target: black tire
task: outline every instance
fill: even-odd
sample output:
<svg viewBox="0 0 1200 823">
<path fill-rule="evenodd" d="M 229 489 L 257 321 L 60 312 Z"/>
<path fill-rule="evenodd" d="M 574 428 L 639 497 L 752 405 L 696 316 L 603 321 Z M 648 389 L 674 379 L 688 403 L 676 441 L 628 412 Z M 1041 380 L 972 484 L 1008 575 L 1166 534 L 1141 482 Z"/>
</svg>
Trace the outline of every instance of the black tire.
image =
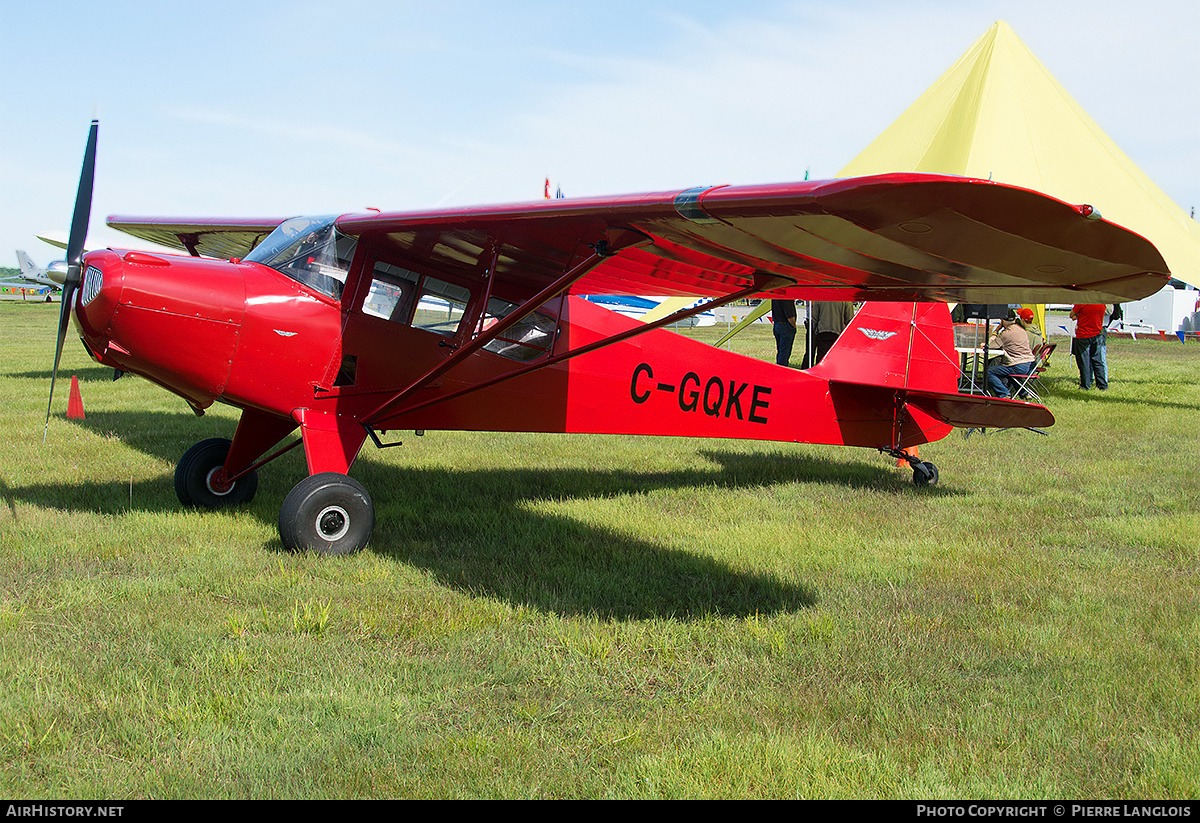
<svg viewBox="0 0 1200 823">
<path fill-rule="evenodd" d="M 367 544 L 373 531 L 375 517 L 373 503 L 365 488 L 352 478 L 338 473 L 328 472 L 313 475 L 304 479 L 289 492 L 281 507 L 279 517 L 279 534 L 285 549 L 292 551 L 311 551 L 325 555 L 344 555 L 359 551 Z"/>
<path fill-rule="evenodd" d="M 914 471 L 913 480 L 914 484 L 918 486 L 933 486 L 937 485 L 938 479 L 938 471 L 936 466 L 929 462 L 923 462 L 913 466 Z"/>
<path fill-rule="evenodd" d="M 256 471 L 250 471 L 239 478 L 227 488 L 213 485 L 215 472 L 224 465 L 231 443 L 227 438 L 211 438 L 195 444 L 181 457 L 175 471 L 175 489 L 180 502 L 186 507 L 195 508 L 218 509 L 248 503 L 256 493 L 258 481 Z"/>
</svg>

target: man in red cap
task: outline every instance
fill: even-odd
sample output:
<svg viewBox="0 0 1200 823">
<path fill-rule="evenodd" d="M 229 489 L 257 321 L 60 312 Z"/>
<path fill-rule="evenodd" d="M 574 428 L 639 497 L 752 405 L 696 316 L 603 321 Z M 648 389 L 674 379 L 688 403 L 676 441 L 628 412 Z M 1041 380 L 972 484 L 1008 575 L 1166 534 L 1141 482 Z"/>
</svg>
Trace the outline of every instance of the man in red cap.
<svg viewBox="0 0 1200 823">
<path fill-rule="evenodd" d="M 1034 321 L 1034 311 L 1028 307 L 1016 308 L 1016 314 L 1022 321 L 1029 339 L 1030 347 L 1031 351 L 1036 353 L 1038 349 L 1042 344 L 1044 340 L 1042 331 Z"/>
</svg>

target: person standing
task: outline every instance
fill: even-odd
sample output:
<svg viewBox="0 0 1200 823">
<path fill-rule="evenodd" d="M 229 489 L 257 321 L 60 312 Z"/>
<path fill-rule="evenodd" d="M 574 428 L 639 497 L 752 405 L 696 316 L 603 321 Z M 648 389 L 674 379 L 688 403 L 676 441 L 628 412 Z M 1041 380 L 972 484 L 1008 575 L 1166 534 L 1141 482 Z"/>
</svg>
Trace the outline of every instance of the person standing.
<svg viewBox="0 0 1200 823">
<path fill-rule="evenodd" d="M 780 300 L 772 299 L 771 304 L 771 315 L 773 332 L 776 342 L 777 354 L 775 362 L 779 365 L 788 367 L 796 333 L 797 312 L 794 300 Z"/>
<path fill-rule="evenodd" d="M 1101 334 L 1100 350 L 1101 354 L 1101 359 L 1104 364 L 1106 380 L 1108 376 L 1107 357 L 1107 334 L 1112 325 L 1123 319 L 1123 311 L 1120 304 L 1112 304 L 1111 309 L 1106 305 Z"/>
<path fill-rule="evenodd" d="M 821 301 L 813 303 L 813 312 L 809 327 L 810 333 L 815 334 L 815 342 L 814 365 L 818 364 L 852 320 L 855 313 L 854 303 L 849 301 Z"/>
<path fill-rule="evenodd" d="M 1103 348 L 1104 319 L 1107 308 L 1104 304 L 1074 304 L 1070 316 L 1076 323 L 1075 335 L 1072 341 L 1072 352 L 1076 361 L 1080 377 L 1080 387 L 1085 390 L 1091 390 L 1093 383 L 1102 391 L 1108 388 L 1107 370 Z"/>
</svg>

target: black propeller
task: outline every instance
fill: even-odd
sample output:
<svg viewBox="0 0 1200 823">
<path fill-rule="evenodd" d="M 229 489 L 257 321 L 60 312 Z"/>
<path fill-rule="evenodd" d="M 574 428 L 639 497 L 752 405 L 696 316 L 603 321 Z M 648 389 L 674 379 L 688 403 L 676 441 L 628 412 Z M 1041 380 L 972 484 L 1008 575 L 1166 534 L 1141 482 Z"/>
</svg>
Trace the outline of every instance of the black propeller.
<svg viewBox="0 0 1200 823">
<path fill-rule="evenodd" d="M 93 120 L 91 124 L 79 183 L 67 247 L 67 272 L 62 286 L 61 305 L 56 347 L 43 441 L 46 440 L 56 378 L 76 290 L 81 282 L 81 259 L 88 229 L 93 189 L 98 129 L 98 120 Z"/>
</svg>

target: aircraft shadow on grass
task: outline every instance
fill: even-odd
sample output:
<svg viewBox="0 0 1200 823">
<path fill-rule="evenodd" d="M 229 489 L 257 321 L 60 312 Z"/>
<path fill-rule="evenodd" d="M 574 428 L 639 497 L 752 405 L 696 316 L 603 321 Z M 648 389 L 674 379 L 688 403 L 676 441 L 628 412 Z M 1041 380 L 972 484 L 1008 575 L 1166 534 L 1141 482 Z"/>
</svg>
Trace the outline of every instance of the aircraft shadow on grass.
<svg viewBox="0 0 1200 823">
<path fill-rule="evenodd" d="M 764 573 L 736 569 L 718 560 L 649 541 L 567 516 L 533 511 L 529 503 L 609 498 L 672 490 L 715 486 L 733 491 L 783 483 L 807 482 L 858 487 L 908 497 L 913 487 L 890 467 L 777 453 L 741 454 L 715 448 L 700 452 L 715 466 L 654 473 L 591 470 L 582 468 L 465 470 L 413 468 L 367 459 L 356 462 L 353 472 L 370 491 L 377 507 L 376 531 L 367 549 L 422 569 L 449 587 L 565 615 L 592 614 L 608 619 L 695 618 L 716 614 L 739 616 L 793 611 L 816 604 L 818 595 L 809 587 Z M 160 512 L 179 511 L 171 473 L 149 480 L 49 484 L 0 489 L 15 517 L 15 499 L 40 506 L 118 513 L 133 509 Z M 232 434 L 231 420 L 160 412 L 90 412 L 78 425 L 106 436 L 115 433 L 129 446 L 172 464 L 196 440 Z M 273 525 L 279 503 L 295 481 L 306 473 L 300 448 L 294 450 L 260 470 L 258 495 L 244 510 Z M 939 487 L 920 491 L 922 495 L 956 493 Z M 794 534 L 803 542 L 806 525 L 798 520 Z M 276 539 L 265 548 L 282 551 Z"/>
<path fill-rule="evenodd" d="M 96 365 L 67 370 L 66 368 L 60 370 L 59 376 L 60 384 L 65 383 L 69 385 L 71 376 L 77 376 L 82 383 L 96 381 L 109 381 L 113 379 L 114 372 L 112 368 Z M 44 370 L 7 373 L 3 376 L 14 378 L 35 380 L 40 382 L 48 389 L 52 374 L 52 369 L 48 367 Z"/>
<path fill-rule="evenodd" d="M 1043 375 L 1038 380 L 1045 391 L 1039 390 L 1043 395 L 1044 404 L 1054 412 L 1054 402 L 1057 397 L 1077 399 L 1084 396 L 1093 401 L 1115 405 L 1131 405 L 1145 407 L 1194 411 L 1200 409 L 1200 404 L 1125 396 L 1108 392 L 1101 392 L 1095 389 L 1086 392 L 1080 388 L 1077 374 L 1070 375 L 1059 374 L 1052 376 Z M 1119 384 L 1157 384 L 1157 381 L 1135 378 L 1131 379 L 1123 376 L 1118 379 Z"/>
</svg>

